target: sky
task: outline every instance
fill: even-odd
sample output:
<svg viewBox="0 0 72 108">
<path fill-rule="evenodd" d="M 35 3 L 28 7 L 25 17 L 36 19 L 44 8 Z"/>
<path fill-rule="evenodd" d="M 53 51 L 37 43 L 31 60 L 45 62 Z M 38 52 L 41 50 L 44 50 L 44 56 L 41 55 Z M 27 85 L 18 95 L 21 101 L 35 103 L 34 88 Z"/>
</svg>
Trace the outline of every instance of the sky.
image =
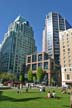
<svg viewBox="0 0 72 108">
<path fill-rule="evenodd" d="M 51 11 L 60 13 L 62 16 L 66 18 L 71 25 L 72 25 L 72 0 L 0 0 L 0 45 L 4 37 L 4 35 L 8 30 L 8 28 L 9 24 L 15 20 L 17 16 L 21 15 L 22 16 L 27 20 L 31 23 L 30 24 L 32 27 L 34 31 L 34 36 L 36 43 L 36 45 L 39 53 L 42 49 L 42 32 L 44 28 L 45 20 L 46 15 L 50 12 L 51 12 Z"/>
</svg>

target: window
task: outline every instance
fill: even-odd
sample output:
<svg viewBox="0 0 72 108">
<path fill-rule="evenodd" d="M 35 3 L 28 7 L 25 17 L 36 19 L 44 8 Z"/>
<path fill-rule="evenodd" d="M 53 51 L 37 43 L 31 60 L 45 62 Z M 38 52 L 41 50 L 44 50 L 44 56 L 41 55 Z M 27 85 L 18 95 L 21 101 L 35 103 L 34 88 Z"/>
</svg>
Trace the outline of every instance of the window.
<svg viewBox="0 0 72 108">
<path fill-rule="evenodd" d="M 42 63 L 38 63 L 38 67 L 42 67 Z"/>
<path fill-rule="evenodd" d="M 42 54 L 39 54 L 38 57 L 38 61 L 42 61 Z"/>
<path fill-rule="evenodd" d="M 68 37 L 68 34 L 67 35 Z"/>
<path fill-rule="evenodd" d="M 36 62 L 37 60 L 37 56 L 36 55 L 32 55 L 32 62 Z"/>
<path fill-rule="evenodd" d="M 68 39 L 67 42 L 68 43 L 69 43 Z"/>
<path fill-rule="evenodd" d="M 71 67 L 70 70 L 71 72 Z"/>
<path fill-rule="evenodd" d="M 48 54 L 45 53 L 44 56 L 44 60 L 48 60 Z"/>
<path fill-rule="evenodd" d="M 65 48 L 65 46 L 62 47 Z"/>
<path fill-rule="evenodd" d="M 31 57 L 28 57 L 28 63 L 32 62 L 31 61 Z"/>
<path fill-rule="evenodd" d="M 65 64 L 65 59 L 64 62 Z"/>
<path fill-rule="evenodd" d="M 48 69 L 48 62 L 44 62 L 44 69 Z"/>
<path fill-rule="evenodd" d="M 70 76 L 71 75 L 67 74 L 67 80 L 70 80 Z"/>
<path fill-rule="evenodd" d="M 29 64 L 28 63 L 26 70 L 27 68 L 27 73 L 30 69 L 31 65 Z"/>
<path fill-rule="evenodd" d="M 68 51 L 70 51 L 70 48 L 68 48 Z"/>
<path fill-rule="evenodd" d="M 36 64 L 32 64 L 32 70 L 36 70 Z"/>
<path fill-rule="evenodd" d="M 66 72 L 66 69 L 63 70 Z"/>
<path fill-rule="evenodd" d="M 65 52 L 65 49 L 63 49 L 63 52 Z"/>
</svg>

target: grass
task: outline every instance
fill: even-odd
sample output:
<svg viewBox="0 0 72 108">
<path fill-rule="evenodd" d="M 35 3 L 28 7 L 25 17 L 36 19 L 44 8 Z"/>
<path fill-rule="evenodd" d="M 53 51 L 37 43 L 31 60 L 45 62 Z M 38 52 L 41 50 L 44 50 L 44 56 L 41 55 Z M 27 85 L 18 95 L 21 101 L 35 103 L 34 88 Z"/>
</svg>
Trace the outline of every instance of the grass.
<svg viewBox="0 0 72 108">
<path fill-rule="evenodd" d="M 51 89 L 46 89 L 46 92 L 41 93 L 40 94 L 39 89 L 30 89 L 28 93 L 25 92 L 25 90 L 22 90 L 21 93 L 17 93 L 16 90 L 4 90 L 1 92 L 0 90 L 0 108 L 70 108 L 70 98 L 69 94 L 62 94 L 60 89 L 59 88 L 55 89 L 57 88 L 49 88 Z M 48 90 L 53 91 L 51 90 L 55 90 L 58 97 L 57 99 L 52 98 L 48 99 L 46 98 Z"/>
</svg>

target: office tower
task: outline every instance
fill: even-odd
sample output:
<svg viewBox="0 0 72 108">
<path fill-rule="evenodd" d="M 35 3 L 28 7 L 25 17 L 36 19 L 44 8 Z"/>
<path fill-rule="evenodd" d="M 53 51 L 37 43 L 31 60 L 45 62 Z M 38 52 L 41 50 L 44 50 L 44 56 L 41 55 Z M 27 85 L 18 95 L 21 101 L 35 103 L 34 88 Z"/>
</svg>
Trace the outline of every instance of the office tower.
<svg viewBox="0 0 72 108">
<path fill-rule="evenodd" d="M 6 72 L 17 72 L 15 73 L 21 72 L 23 64 L 26 62 L 26 55 L 28 54 L 32 54 L 30 53 L 36 52 L 37 49 L 35 45 L 34 34 L 33 30 L 28 21 L 27 21 L 23 18 L 25 17 L 19 16 L 15 19 L 15 21 L 11 23 L 8 29 L 8 30 L 7 34 L 6 32 L 4 38 L 2 42 L 1 55 L 1 61 L 0 70 Z"/>
<path fill-rule="evenodd" d="M 62 85 L 67 84 L 69 84 L 69 86 L 72 82 L 72 28 L 64 31 L 62 31 L 59 33 L 60 47 L 60 62 L 61 66 L 62 80 Z"/>
<path fill-rule="evenodd" d="M 43 53 L 44 52 L 48 52 L 48 55 L 54 59 L 56 64 L 59 64 L 60 51 L 59 46 L 59 31 L 61 30 L 65 30 L 69 28 L 71 28 L 70 24 L 68 23 L 66 19 L 62 17 L 59 13 L 54 12 L 50 12 L 46 17 L 45 22 L 45 26 L 43 32 L 42 48 Z"/>
</svg>

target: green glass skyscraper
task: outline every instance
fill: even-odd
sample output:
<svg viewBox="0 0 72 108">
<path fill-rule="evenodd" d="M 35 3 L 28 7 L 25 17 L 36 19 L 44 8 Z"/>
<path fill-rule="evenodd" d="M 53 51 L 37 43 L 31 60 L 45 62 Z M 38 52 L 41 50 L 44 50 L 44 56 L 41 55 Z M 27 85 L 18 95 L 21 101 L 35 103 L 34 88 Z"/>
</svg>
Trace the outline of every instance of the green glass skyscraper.
<svg viewBox="0 0 72 108">
<path fill-rule="evenodd" d="M 0 71 L 7 72 L 13 72 L 17 73 L 21 71 L 22 69 L 23 64 L 26 62 L 26 55 L 31 54 L 37 51 L 37 47 L 35 45 L 34 34 L 33 30 L 28 21 L 25 20 L 24 17 L 20 16 L 18 16 L 15 21 L 11 23 L 8 29 L 8 30 L 7 34 L 6 32 L 4 38 L 1 45 L 1 54 L 0 67 Z"/>
</svg>

